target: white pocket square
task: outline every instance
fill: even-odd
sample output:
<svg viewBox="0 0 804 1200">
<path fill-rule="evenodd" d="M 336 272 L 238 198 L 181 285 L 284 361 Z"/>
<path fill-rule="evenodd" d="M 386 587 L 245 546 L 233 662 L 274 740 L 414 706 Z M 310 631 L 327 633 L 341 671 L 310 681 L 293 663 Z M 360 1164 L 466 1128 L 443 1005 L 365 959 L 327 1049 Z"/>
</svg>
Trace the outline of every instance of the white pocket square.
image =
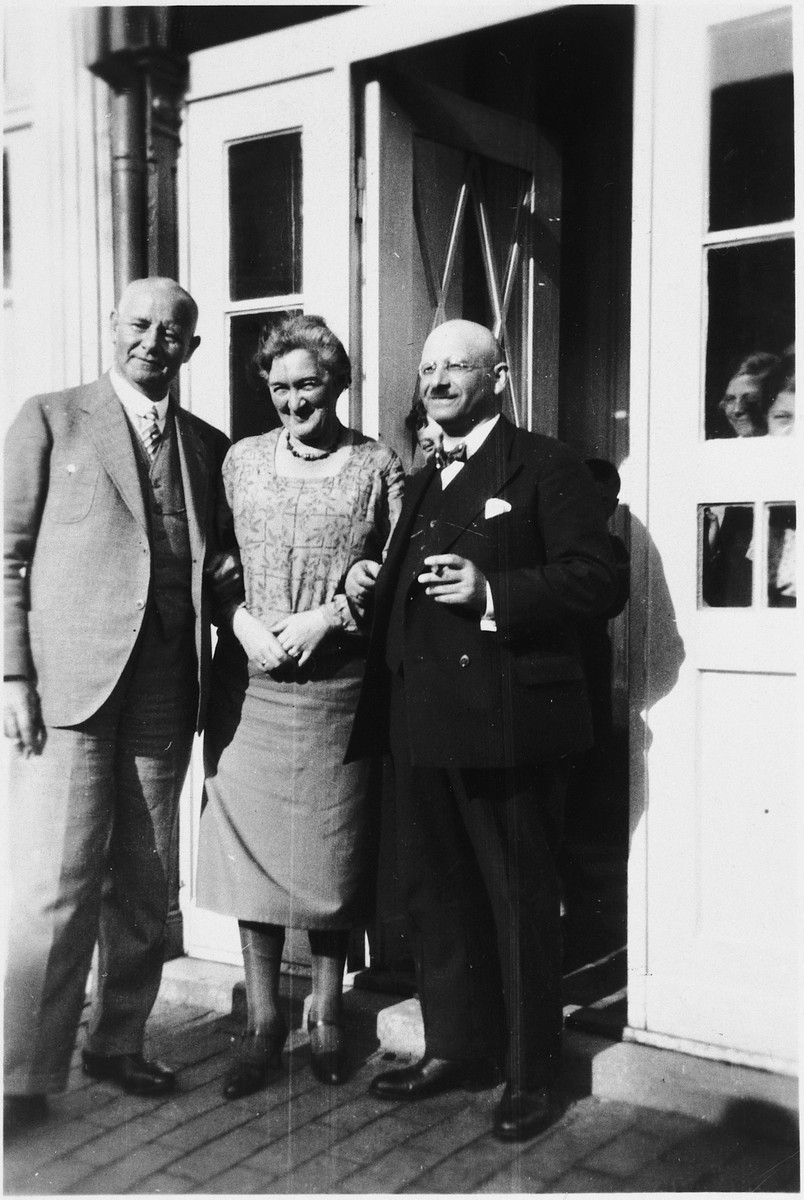
<svg viewBox="0 0 804 1200">
<path fill-rule="evenodd" d="M 484 515 L 485 519 L 489 519 L 511 511 L 511 504 L 504 500 L 496 497 L 486 500 Z"/>
</svg>

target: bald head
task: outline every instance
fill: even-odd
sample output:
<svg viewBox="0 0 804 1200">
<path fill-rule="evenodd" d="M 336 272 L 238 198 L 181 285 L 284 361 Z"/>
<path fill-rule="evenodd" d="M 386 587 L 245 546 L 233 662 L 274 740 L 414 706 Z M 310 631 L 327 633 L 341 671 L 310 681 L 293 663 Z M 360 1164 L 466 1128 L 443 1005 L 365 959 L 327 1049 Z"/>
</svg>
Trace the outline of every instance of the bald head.
<svg viewBox="0 0 804 1200">
<path fill-rule="evenodd" d="M 126 379 L 149 399 L 156 400 L 165 396 L 181 365 L 189 360 L 201 340 L 194 335 L 199 311 L 191 295 L 174 280 L 162 277 L 133 280 L 124 290 L 111 319 L 115 356 L 115 366 Z"/>
<path fill-rule="evenodd" d="M 421 359 L 436 357 L 438 352 L 442 352 L 444 346 L 451 347 L 459 344 L 477 360 L 493 365 L 504 360 L 505 356 L 497 339 L 487 327 L 472 321 L 461 319 L 455 319 L 444 322 L 433 330 L 425 343 Z"/>
<path fill-rule="evenodd" d="M 123 291 L 117 306 L 117 313 L 123 308 L 139 302 L 150 297 L 159 297 L 163 302 L 173 305 L 176 311 L 181 313 L 185 322 L 189 325 L 191 336 L 195 331 L 198 318 L 198 307 L 192 296 L 174 280 L 168 277 L 147 277 L 131 281 Z"/>
<path fill-rule="evenodd" d="M 507 379 L 507 368 L 500 344 L 489 329 L 477 323 L 465 320 L 450 320 L 435 328 L 425 342 L 420 369 L 422 399 L 429 415 L 451 436 L 463 436 L 481 421 L 499 412 Z"/>
</svg>

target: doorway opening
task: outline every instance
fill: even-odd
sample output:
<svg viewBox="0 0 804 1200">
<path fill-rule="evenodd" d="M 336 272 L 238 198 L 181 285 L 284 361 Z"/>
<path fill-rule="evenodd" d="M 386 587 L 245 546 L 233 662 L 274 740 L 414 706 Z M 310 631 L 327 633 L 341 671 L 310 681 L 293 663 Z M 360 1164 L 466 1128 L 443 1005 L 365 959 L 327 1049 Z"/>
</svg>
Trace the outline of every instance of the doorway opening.
<svg viewBox="0 0 804 1200">
<path fill-rule="evenodd" d="M 376 252 L 379 278 L 366 280 L 357 337 L 368 381 L 375 358 L 380 436 L 416 463 L 405 419 L 414 399 L 418 354 L 432 326 L 457 315 L 489 324 L 502 339 L 512 368 L 513 384 L 504 409 L 517 424 L 560 437 L 587 458 L 606 459 L 618 467 L 628 454 L 628 412 L 632 92 L 634 28 L 633 8 L 578 5 L 376 59 L 355 69 L 356 148 L 375 190 L 366 200 L 364 239 L 371 240 L 372 199 L 376 207 L 376 245 L 364 244 L 364 263 Z M 590 757 L 575 765 L 568 803 L 563 871 L 565 891 L 565 997 L 576 1022 L 615 1032 L 625 1020 L 626 871 L 628 846 L 628 609 L 610 628 L 612 729 Z M 372 966 L 365 984 L 400 991 L 413 984 L 393 852 L 393 779 L 386 776 L 382 790 L 383 829 L 379 874 L 379 915 L 369 935 Z M 610 528 L 628 546 L 628 513 L 618 512 Z"/>
</svg>

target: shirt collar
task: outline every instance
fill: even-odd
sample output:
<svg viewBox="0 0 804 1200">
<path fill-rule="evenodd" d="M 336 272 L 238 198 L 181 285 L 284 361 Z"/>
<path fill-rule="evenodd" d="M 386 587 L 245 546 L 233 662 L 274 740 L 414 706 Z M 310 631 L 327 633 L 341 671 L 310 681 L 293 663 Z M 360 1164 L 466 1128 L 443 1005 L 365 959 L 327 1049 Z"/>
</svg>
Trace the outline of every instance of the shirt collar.
<svg viewBox="0 0 804 1200">
<path fill-rule="evenodd" d="M 160 427 L 164 424 L 170 400 L 169 394 L 157 401 L 152 401 L 130 383 L 115 367 L 110 370 L 110 380 L 113 388 L 118 398 L 126 410 L 134 416 L 140 418 L 148 418 L 154 405 L 157 410 Z"/>
<path fill-rule="evenodd" d="M 498 413 L 491 417 L 484 419 L 476 425 L 464 437 L 451 437 L 445 434 L 443 438 L 443 447 L 446 452 L 461 444 L 465 446 L 467 459 L 477 452 L 491 432 L 498 421 L 500 414 Z"/>
</svg>

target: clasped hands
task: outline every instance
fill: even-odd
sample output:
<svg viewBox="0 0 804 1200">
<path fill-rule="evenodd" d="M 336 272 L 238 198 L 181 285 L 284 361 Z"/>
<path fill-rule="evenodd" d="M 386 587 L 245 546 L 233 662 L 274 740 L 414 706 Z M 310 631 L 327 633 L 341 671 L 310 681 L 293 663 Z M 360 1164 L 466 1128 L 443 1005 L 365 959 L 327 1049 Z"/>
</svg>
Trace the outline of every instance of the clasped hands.
<svg viewBox="0 0 804 1200">
<path fill-rule="evenodd" d="M 247 611 L 243 606 L 235 611 L 232 623 L 233 630 L 249 658 L 258 663 L 266 671 L 271 671 L 292 662 L 304 666 L 327 634 L 336 624 L 326 607 L 284 616 L 268 627 Z"/>
<path fill-rule="evenodd" d="M 270 671 L 292 662 L 304 665 L 335 623 L 325 608 L 286 615 L 268 628 L 241 606 L 236 609 L 232 618 L 232 628 L 250 659 L 259 663 L 263 670 Z M 218 602 L 222 604 L 242 597 L 242 566 L 237 552 L 220 552 L 210 557 L 205 572 Z"/>
</svg>

